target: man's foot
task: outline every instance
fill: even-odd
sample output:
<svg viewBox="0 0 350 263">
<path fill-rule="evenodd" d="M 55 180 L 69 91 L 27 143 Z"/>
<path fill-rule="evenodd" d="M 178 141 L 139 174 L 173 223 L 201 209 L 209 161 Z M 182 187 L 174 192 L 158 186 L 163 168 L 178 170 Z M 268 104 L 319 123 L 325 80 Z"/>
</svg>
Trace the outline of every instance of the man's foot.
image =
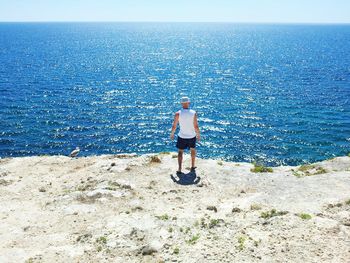
<svg viewBox="0 0 350 263">
<path fill-rule="evenodd" d="M 196 171 L 194 170 L 198 167 L 191 167 L 190 172 L 192 172 L 192 173 Z"/>
<path fill-rule="evenodd" d="M 181 175 L 183 173 L 180 171 L 176 171 L 176 175 Z"/>
</svg>

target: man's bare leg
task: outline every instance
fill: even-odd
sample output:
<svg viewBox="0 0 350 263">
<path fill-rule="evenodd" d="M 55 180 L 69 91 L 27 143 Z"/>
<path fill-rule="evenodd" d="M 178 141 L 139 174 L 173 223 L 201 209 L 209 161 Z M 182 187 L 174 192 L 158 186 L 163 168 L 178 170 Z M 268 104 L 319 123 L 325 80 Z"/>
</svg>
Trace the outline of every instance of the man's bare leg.
<svg viewBox="0 0 350 263">
<path fill-rule="evenodd" d="M 195 166 L 196 151 L 196 149 L 194 148 L 190 148 L 191 154 L 191 166 L 192 164 L 191 168 L 194 168 Z"/>
<path fill-rule="evenodd" d="M 178 153 L 178 168 L 179 166 L 178 171 L 181 172 L 182 168 L 183 153 L 183 150 L 180 150 L 179 148 Z"/>
</svg>

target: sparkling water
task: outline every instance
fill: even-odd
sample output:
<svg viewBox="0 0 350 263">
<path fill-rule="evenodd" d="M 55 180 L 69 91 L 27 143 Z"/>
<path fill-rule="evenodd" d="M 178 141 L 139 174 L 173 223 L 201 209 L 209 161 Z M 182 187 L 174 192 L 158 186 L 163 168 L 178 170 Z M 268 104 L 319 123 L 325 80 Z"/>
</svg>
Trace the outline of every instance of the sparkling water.
<svg viewBox="0 0 350 263">
<path fill-rule="evenodd" d="M 316 161 L 347 154 L 350 150 L 350 25 L 271 25 L 204 23 L 0 23 L 0 157 L 51 154 L 67 154 L 78 145 L 81 149 L 80 156 L 132 152 L 141 153 L 176 151 L 175 144 L 169 137 L 174 114 L 180 107 L 179 100 L 184 94 L 191 98 L 191 108 L 197 111 L 202 140 L 198 145 L 198 156 L 208 158 L 220 158 L 233 161 L 258 161 L 269 165 L 296 164 Z"/>
</svg>

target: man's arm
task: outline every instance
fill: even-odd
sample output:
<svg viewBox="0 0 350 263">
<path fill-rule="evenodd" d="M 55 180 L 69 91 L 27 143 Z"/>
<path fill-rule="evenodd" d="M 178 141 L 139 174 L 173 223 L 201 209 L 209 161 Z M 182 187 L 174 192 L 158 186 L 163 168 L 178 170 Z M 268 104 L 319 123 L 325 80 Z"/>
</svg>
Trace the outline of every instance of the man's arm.
<svg viewBox="0 0 350 263">
<path fill-rule="evenodd" d="M 172 141 L 174 138 L 174 134 L 177 127 L 177 126 L 179 119 L 179 113 L 177 113 L 179 112 L 175 113 L 175 115 L 173 123 L 170 137 Z"/>
<path fill-rule="evenodd" d="M 194 120 L 194 126 L 196 134 L 197 140 L 199 143 L 200 139 L 200 134 L 197 118 L 197 113 L 195 113 Z"/>
</svg>

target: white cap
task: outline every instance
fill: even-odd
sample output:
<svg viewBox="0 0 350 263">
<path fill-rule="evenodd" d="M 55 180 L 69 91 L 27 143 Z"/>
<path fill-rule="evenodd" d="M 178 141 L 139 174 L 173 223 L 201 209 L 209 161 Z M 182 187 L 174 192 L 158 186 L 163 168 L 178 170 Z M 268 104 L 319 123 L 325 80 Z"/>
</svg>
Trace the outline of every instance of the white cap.
<svg viewBox="0 0 350 263">
<path fill-rule="evenodd" d="M 189 103 L 190 101 L 189 97 L 185 96 L 186 97 L 182 97 L 180 101 L 182 103 Z"/>
</svg>

